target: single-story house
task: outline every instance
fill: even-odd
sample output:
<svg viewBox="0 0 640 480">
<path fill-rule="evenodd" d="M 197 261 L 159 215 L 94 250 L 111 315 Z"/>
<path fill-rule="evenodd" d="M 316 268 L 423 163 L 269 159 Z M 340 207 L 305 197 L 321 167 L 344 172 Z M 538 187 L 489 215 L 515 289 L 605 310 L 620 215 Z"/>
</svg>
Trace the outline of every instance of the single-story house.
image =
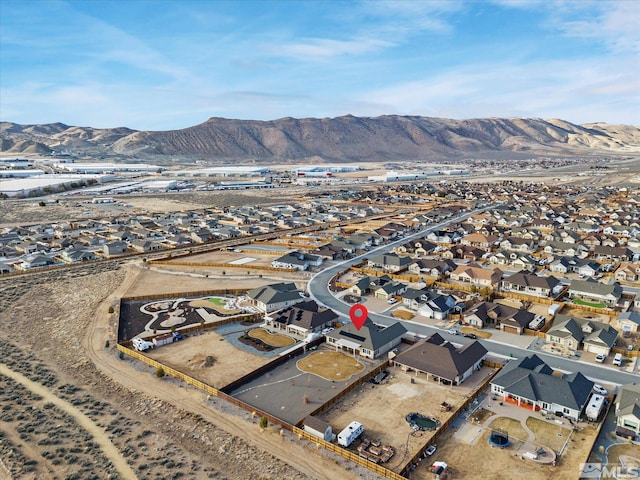
<svg viewBox="0 0 640 480">
<path fill-rule="evenodd" d="M 413 262 L 413 258 L 400 256 L 394 253 L 386 253 L 388 254 L 378 255 L 368 260 L 368 268 L 379 268 L 389 272 L 398 272 L 407 268 Z"/>
<path fill-rule="evenodd" d="M 271 262 L 271 267 L 283 269 L 295 269 L 301 271 L 307 270 L 310 267 L 316 267 L 321 265 L 323 258 L 318 255 L 313 255 L 297 251 L 293 251 Z"/>
<path fill-rule="evenodd" d="M 456 347 L 449 342 L 444 340 L 437 332 L 423 339 L 400 354 L 393 359 L 394 365 L 399 366 L 405 371 L 414 371 L 416 376 L 420 373 L 426 374 L 428 379 L 432 377 L 439 381 L 445 381 L 453 385 L 458 385 L 471 376 L 473 372 L 478 371 L 481 367 L 482 363 L 488 352 L 479 342 L 474 341 L 460 347 Z"/>
<path fill-rule="evenodd" d="M 278 283 L 254 288 L 246 294 L 251 304 L 255 306 L 263 312 L 272 312 L 301 302 L 305 300 L 301 293 L 297 288 L 294 283 Z"/>
<path fill-rule="evenodd" d="M 560 283 L 560 280 L 553 276 L 543 277 L 530 273 L 524 271 L 520 271 L 502 280 L 501 285 L 501 290 L 509 292 L 514 292 L 541 297 L 550 297 L 554 287 Z"/>
<path fill-rule="evenodd" d="M 615 344 L 618 333 L 616 329 L 605 323 L 558 314 L 553 325 L 545 334 L 545 342 L 562 353 L 570 355 L 573 354 L 582 347 L 584 351 L 590 352 L 596 354 L 608 355 Z"/>
<path fill-rule="evenodd" d="M 568 292 L 569 298 L 582 300 L 587 302 L 596 303 L 602 303 L 609 307 L 615 306 L 620 300 L 622 293 L 622 289 L 619 283 L 615 282 L 611 284 L 607 284 L 601 283 L 593 279 L 582 280 L 574 279 L 571 283 Z"/>
<path fill-rule="evenodd" d="M 329 345 L 335 346 L 336 350 L 341 350 L 349 353 L 353 355 L 359 355 L 371 359 L 375 359 L 391 350 L 401 342 L 402 337 L 406 332 L 405 328 L 399 321 L 387 327 L 379 327 L 372 322 L 368 317 L 362 327 L 358 330 L 353 323 L 349 323 L 333 331 L 326 334 L 326 340 Z"/>
<path fill-rule="evenodd" d="M 315 301 L 309 300 L 287 307 L 283 310 L 265 317 L 265 328 L 270 331 L 285 334 L 300 339 L 305 339 L 309 334 L 321 332 L 324 328 L 332 326 L 334 322 L 338 319 L 338 315 L 330 309 L 323 308 L 321 309 Z"/>
<path fill-rule="evenodd" d="M 503 272 L 497 268 L 491 270 L 482 268 L 482 267 L 474 263 L 467 265 L 460 265 L 455 271 L 451 272 L 450 277 L 451 280 L 467 283 L 480 287 L 490 287 L 497 284 L 501 280 Z"/>
<path fill-rule="evenodd" d="M 432 318 L 440 320 L 444 320 L 449 312 L 453 311 L 457 302 L 454 296 L 443 294 L 436 294 L 431 296 L 427 301 L 417 309 L 417 314 L 428 318 Z"/>
<path fill-rule="evenodd" d="M 629 311 L 620 313 L 615 321 L 616 328 L 620 331 L 627 331 L 631 333 L 635 333 L 640 332 L 640 313 L 632 312 Z"/>
<path fill-rule="evenodd" d="M 617 435 L 634 440 L 638 440 L 640 436 L 640 384 L 630 384 L 621 386 L 615 402 L 616 430 Z"/>
<path fill-rule="evenodd" d="M 418 275 L 423 274 L 440 278 L 457 268 L 457 264 L 451 260 L 442 260 L 420 259 L 409 265 L 408 270 L 410 273 Z"/>
<path fill-rule="evenodd" d="M 521 335 L 526 327 L 535 319 L 535 314 L 524 309 L 519 309 L 510 306 L 492 302 L 487 302 L 483 301 L 476 304 L 469 308 L 463 315 L 463 322 L 481 329 L 489 326 L 493 326 L 505 332 Z"/>
<path fill-rule="evenodd" d="M 578 421 L 590 397 L 594 383 L 579 372 L 559 376 L 553 375 L 553 370 L 538 355 L 533 355 L 510 361 L 490 382 L 492 394 L 498 395 L 505 401 L 535 411 L 541 410 Z"/>
</svg>

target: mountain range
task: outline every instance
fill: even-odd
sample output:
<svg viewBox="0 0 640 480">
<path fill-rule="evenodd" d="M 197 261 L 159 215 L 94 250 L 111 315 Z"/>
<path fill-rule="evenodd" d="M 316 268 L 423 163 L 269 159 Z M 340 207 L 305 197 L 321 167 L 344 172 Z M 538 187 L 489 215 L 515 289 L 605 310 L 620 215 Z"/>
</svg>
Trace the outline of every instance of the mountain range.
<svg viewBox="0 0 640 480">
<path fill-rule="evenodd" d="M 520 157 L 538 155 L 552 156 L 634 154 L 640 152 L 640 129 L 634 126 L 597 123 L 578 125 L 560 119 L 514 118 L 509 119 L 495 118 L 459 120 L 414 116 L 357 117 L 349 115 L 335 118 L 285 118 L 269 121 L 240 120 L 212 118 L 201 124 L 183 129 L 166 131 L 138 131 L 123 127 L 101 129 L 60 124 L 24 125 L 7 122 L 0 122 L 0 152 L 7 154 L 28 154 L 47 155 L 61 152 L 86 158 L 144 158 L 205 159 L 215 162 L 250 162 L 259 163 L 300 161 L 329 162 L 368 162 L 402 160 L 419 160 L 499 157 L 507 154 Z"/>
</svg>

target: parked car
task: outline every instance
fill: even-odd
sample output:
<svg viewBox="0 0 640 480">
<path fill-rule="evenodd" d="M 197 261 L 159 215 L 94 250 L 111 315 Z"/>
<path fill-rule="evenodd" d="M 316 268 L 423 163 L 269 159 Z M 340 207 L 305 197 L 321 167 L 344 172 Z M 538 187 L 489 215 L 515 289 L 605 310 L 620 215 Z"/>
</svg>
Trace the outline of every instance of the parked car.
<svg viewBox="0 0 640 480">
<path fill-rule="evenodd" d="M 467 333 L 463 335 L 464 337 L 473 339 L 477 339 L 477 335 L 476 335 L 472 333 Z"/>
<path fill-rule="evenodd" d="M 594 384 L 593 388 L 592 390 L 596 393 L 605 396 L 608 394 L 608 391 L 602 386 L 598 384 Z"/>
<path fill-rule="evenodd" d="M 388 304 L 390 304 L 391 305 L 396 303 L 397 301 L 397 299 L 393 297 L 388 300 Z"/>
<path fill-rule="evenodd" d="M 595 356 L 595 361 L 599 363 L 603 363 L 605 361 L 606 357 L 604 354 L 599 354 Z"/>
<path fill-rule="evenodd" d="M 424 451 L 425 456 L 431 456 L 435 453 L 437 448 L 436 445 L 431 445 Z"/>
<path fill-rule="evenodd" d="M 457 330 L 453 329 L 446 329 L 448 330 L 444 330 L 444 332 L 453 335 L 457 335 L 460 333 Z"/>
</svg>

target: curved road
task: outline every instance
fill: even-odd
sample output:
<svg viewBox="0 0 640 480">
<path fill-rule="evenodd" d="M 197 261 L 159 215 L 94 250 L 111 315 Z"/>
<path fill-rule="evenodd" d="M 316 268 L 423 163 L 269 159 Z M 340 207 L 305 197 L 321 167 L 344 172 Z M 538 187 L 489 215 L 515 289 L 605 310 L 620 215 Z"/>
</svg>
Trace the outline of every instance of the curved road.
<svg viewBox="0 0 640 480">
<path fill-rule="evenodd" d="M 393 247 L 424 236 L 430 232 L 451 224 L 465 219 L 469 216 L 495 207 L 493 204 L 485 209 L 480 209 L 460 215 L 386 245 L 374 249 L 362 255 L 327 268 L 318 273 L 311 278 L 308 285 L 309 296 L 320 305 L 330 308 L 342 316 L 348 318 L 350 305 L 335 297 L 329 289 L 329 282 L 338 273 L 366 259 L 390 251 Z M 592 364 L 588 364 L 566 358 L 517 347 L 493 340 L 478 339 L 489 352 L 507 357 L 522 357 L 535 353 L 553 368 L 567 372 L 579 371 L 592 380 L 602 382 L 612 383 L 620 385 L 638 382 L 640 375 L 621 371 L 613 368 Z M 472 341 L 464 337 L 447 334 L 441 329 L 434 327 L 370 312 L 369 316 L 375 324 L 388 325 L 400 321 L 408 331 L 420 336 L 427 336 L 433 333 L 437 332 L 447 339 L 463 344 Z"/>
</svg>

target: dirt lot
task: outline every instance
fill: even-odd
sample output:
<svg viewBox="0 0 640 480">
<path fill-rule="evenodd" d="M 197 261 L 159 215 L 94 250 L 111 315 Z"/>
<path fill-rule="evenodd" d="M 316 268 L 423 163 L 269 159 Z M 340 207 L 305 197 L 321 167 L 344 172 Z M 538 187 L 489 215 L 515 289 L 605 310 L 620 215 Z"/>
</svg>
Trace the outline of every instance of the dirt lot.
<svg viewBox="0 0 640 480">
<path fill-rule="evenodd" d="M 263 365 L 268 362 L 267 358 L 244 351 L 233 346 L 214 331 L 206 331 L 200 335 L 190 335 L 182 341 L 160 347 L 146 352 L 149 357 L 198 379 L 216 388 L 220 388 Z M 214 357 L 213 365 L 206 366 L 207 362 L 202 360 L 208 357 Z"/>
<path fill-rule="evenodd" d="M 439 438 L 437 452 L 427 462 L 423 462 L 412 474 L 411 479 L 428 480 L 434 478 L 428 468 L 433 461 L 445 461 L 450 467 L 454 479 L 478 479 L 478 466 L 482 465 L 482 477 L 498 480 L 512 480 L 516 478 L 525 478 L 529 480 L 572 479 L 578 477 L 578 464 L 585 462 L 596 432 L 595 427 L 584 423 L 579 424 L 578 430 L 572 432 L 566 452 L 556 461 L 556 466 L 542 464 L 519 458 L 522 451 L 532 449 L 531 445 L 516 438 L 524 435 L 524 428 L 514 419 L 485 415 L 490 423 L 489 428 L 484 428 L 480 425 L 465 423 L 458 429 L 452 429 Z M 554 443 L 553 447 L 563 444 L 569 429 L 551 423 L 548 428 L 540 429 L 535 439 L 535 443 L 549 442 Z M 502 449 L 491 446 L 488 441 L 492 426 L 507 429 L 513 437 L 513 442 L 509 447 Z M 551 439 L 550 435 L 557 434 L 559 430 L 565 436 Z M 521 416 L 529 416 L 526 412 L 515 411 Z M 513 406 L 507 408 L 520 408 Z"/>
<path fill-rule="evenodd" d="M 204 273 L 195 273 L 195 269 L 186 272 L 177 267 L 171 267 L 164 265 L 162 267 L 140 268 L 137 279 L 126 292 L 126 296 L 148 295 L 190 292 L 206 290 L 221 290 L 229 288 L 244 289 L 248 290 L 260 286 L 283 281 L 294 281 L 290 277 L 268 274 L 263 274 L 262 279 L 256 274 L 248 277 L 244 271 L 238 272 L 229 272 L 225 275 L 211 275 L 206 278 Z M 295 284 L 303 289 L 306 284 L 303 280 Z"/>
<path fill-rule="evenodd" d="M 319 416 L 330 423 L 337 433 L 354 420 L 363 424 L 365 428 L 365 436 L 391 446 L 396 450 L 396 454 L 386 466 L 397 471 L 432 437 L 433 433 L 428 431 L 414 432 L 405 419 L 407 414 L 417 412 L 443 421 L 450 417 L 456 408 L 476 385 L 477 381 L 485 378 L 489 371 L 483 367 L 482 371 L 476 374 L 461 386 L 453 388 L 431 381 L 427 381 L 425 376 L 414 377 L 414 375 L 403 372 L 400 368 L 389 368 L 390 376 L 380 385 L 365 383 Z M 446 402 L 455 406 L 451 412 L 441 411 L 440 402 Z M 413 377 L 415 383 L 410 383 Z"/>
<path fill-rule="evenodd" d="M 279 252 L 276 254 L 262 253 L 258 253 L 254 251 L 248 252 L 213 251 L 205 253 L 193 255 L 186 257 L 173 260 L 169 260 L 169 262 L 187 261 L 193 263 L 212 263 L 229 264 L 231 268 L 238 271 L 242 271 L 243 265 L 269 267 L 272 261 L 285 254 L 286 251 Z"/>
</svg>

